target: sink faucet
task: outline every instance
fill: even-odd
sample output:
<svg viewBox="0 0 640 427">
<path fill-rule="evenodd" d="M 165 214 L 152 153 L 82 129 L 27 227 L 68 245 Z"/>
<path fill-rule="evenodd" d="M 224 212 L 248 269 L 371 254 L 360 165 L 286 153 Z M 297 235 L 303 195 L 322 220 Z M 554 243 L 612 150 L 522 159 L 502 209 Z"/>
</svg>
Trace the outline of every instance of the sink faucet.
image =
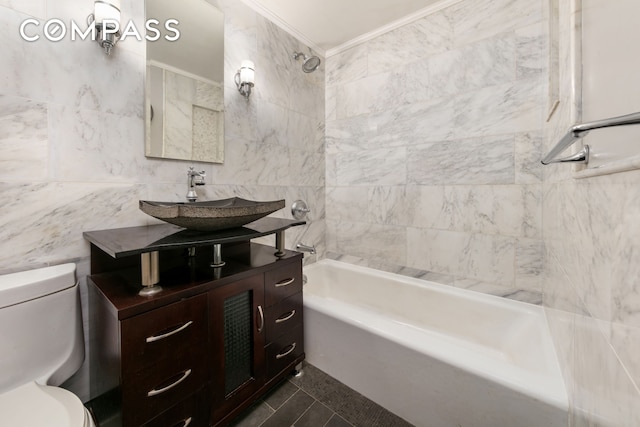
<svg viewBox="0 0 640 427">
<path fill-rule="evenodd" d="M 189 202 L 194 202 L 197 200 L 198 196 L 196 192 L 195 186 L 205 185 L 204 178 L 206 174 L 204 170 L 200 172 L 195 171 L 194 167 L 190 167 L 190 168 L 187 174 L 188 176 L 188 192 L 186 197 Z"/>
</svg>

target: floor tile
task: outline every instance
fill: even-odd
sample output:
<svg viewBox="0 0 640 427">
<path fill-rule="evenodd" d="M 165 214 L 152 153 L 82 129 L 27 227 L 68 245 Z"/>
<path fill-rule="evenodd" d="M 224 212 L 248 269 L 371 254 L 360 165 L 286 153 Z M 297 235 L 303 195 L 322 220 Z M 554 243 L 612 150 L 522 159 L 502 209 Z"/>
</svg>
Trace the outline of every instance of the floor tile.
<svg viewBox="0 0 640 427">
<path fill-rule="evenodd" d="M 398 417 L 342 383 L 312 365 L 304 364 L 304 376 L 289 380 L 331 409 L 356 427 L 371 427 L 375 426 L 386 427 L 411 427 L 411 424 Z M 391 424 L 384 424 L 386 422 Z"/>
<path fill-rule="evenodd" d="M 229 427 L 258 427 L 273 415 L 275 411 L 263 401 L 260 401 L 250 408 L 232 422 Z"/>
<path fill-rule="evenodd" d="M 382 410 L 376 419 L 370 427 L 413 427 L 413 425 L 396 415 L 386 410 Z"/>
<path fill-rule="evenodd" d="M 277 410 L 299 390 L 298 386 L 286 380 L 285 380 L 279 384 L 272 389 L 263 399 L 269 406 L 275 410 Z"/>
<path fill-rule="evenodd" d="M 393 414 L 312 365 L 305 364 L 303 377 L 292 377 L 275 386 L 264 398 L 232 423 L 232 427 L 382 427 L 414 427 L 409 423 Z"/>
<path fill-rule="evenodd" d="M 262 427 L 289 427 L 308 410 L 314 402 L 313 398 L 303 391 L 299 390 L 288 400 L 268 419 L 262 424 Z"/>
<path fill-rule="evenodd" d="M 334 414 L 327 424 L 326 423 L 324 427 L 354 427 L 349 423 L 337 414 Z"/>
<path fill-rule="evenodd" d="M 315 401 L 307 411 L 295 422 L 294 427 L 313 427 L 324 426 L 331 418 L 334 413 L 333 411 L 321 403 L 316 401 Z"/>
</svg>

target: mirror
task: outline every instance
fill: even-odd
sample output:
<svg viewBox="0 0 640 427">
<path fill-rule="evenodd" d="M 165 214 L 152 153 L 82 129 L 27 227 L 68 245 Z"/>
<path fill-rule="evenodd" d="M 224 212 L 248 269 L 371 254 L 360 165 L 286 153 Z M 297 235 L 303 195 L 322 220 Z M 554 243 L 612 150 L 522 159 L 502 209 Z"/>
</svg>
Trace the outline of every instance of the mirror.
<svg viewBox="0 0 640 427">
<path fill-rule="evenodd" d="M 206 0 L 146 0 L 147 37 L 146 48 L 147 52 L 145 113 L 145 155 L 149 157 L 217 163 L 224 163 L 224 14 Z M 148 23 L 154 18 L 158 23 Z"/>
</svg>

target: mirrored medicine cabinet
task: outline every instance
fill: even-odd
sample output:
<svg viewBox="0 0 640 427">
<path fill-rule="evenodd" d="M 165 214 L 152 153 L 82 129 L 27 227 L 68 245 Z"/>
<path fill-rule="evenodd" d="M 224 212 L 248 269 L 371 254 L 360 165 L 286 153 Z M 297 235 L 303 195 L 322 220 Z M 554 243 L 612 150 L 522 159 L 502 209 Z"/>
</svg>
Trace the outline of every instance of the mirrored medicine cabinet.
<svg viewBox="0 0 640 427">
<path fill-rule="evenodd" d="M 145 0 L 146 20 L 154 19 L 160 22 L 153 27 L 162 34 L 156 41 L 147 40 L 146 45 L 145 126 L 145 153 L 147 157 L 217 163 L 224 162 L 224 14 L 207 0 Z M 164 26 L 167 21 L 174 19 L 179 23 L 169 25 L 179 31 L 179 37 L 174 42 L 166 39 L 175 37 L 175 32 L 168 33 Z"/>
</svg>

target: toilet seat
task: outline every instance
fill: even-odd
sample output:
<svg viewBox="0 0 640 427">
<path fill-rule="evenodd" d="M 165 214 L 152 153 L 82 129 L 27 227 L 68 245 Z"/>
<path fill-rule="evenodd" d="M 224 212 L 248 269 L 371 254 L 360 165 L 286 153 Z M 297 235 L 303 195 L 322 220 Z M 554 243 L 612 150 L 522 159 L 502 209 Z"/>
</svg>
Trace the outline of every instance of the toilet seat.
<svg viewBox="0 0 640 427">
<path fill-rule="evenodd" d="M 0 394 L 0 425 L 18 427 L 95 427 L 92 418 L 78 397 L 67 390 L 57 387 L 39 385 L 34 382 L 30 382 L 15 389 Z"/>
</svg>

